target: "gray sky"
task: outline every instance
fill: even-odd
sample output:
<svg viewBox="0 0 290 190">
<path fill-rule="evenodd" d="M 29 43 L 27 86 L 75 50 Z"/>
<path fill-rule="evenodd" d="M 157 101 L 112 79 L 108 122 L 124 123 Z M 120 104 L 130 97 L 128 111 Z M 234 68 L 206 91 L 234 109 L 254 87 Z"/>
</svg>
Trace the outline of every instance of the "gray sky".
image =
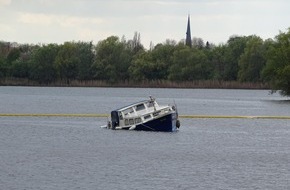
<svg viewBox="0 0 290 190">
<path fill-rule="evenodd" d="M 121 37 L 124 35 L 127 39 L 132 39 L 135 31 L 140 32 L 142 43 L 147 49 L 151 41 L 155 44 L 164 42 L 167 39 L 172 39 L 178 41 L 185 38 L 188 13 L 191 17 L 191 35 L 216 44 L 225 43 L 233 35 L 258 35 L 264 39 L 273 38 L 281 31 L 286 31 L 290 26 L 290 0 L 0 0 L 0 40 L 5 41 L 24 43 L 62 43 L 66 41 L 92 41 L 95 43 L 108 37 L 114 35 Z"/>
</svg>

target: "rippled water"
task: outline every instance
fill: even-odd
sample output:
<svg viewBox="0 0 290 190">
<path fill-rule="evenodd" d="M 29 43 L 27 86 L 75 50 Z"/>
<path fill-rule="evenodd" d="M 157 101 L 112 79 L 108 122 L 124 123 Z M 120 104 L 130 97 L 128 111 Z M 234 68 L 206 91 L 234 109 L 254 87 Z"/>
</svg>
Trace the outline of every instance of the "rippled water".
<svg viewBox="0 0 290 190">
<path fill-rule="evenodd" d="M 290 120 L 250 119 L 181 119 L 181 129 L 175 133 L 124 131 L 115 131 L 103 129 L 97 127 L 106 123 L 106 118 L 48 117 L 0 117 L 0 189 L 98 189 L 102 190 L 117 189 L 155 189 L 159 190 L 176 189 L 290 189 Z M 217 115 L 290 115 L 290 105 L 289 100 L 276 94 L 270 96 L 268 91 L 261 90 L 255 91 L 243 90 L 161 89 L 89 88 L 49 88 L 27 87 L 0 87 L 0 113 L 107 113 L 112 109 L 143 99 L 152 94 L 162 103 L 177 103 L 180 114 Z"/>
</svg>

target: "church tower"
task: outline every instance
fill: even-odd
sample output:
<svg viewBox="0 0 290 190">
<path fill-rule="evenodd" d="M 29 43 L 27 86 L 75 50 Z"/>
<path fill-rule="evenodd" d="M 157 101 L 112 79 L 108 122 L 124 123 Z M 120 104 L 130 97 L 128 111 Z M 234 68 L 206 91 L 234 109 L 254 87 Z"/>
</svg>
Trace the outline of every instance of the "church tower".
<svg viewBox="0 0 290 190">
<path fill-rule="evenodd" d="M 190 15 L 188 15 L 187 31 L 186 34 L 186 45 L 190 47 L 191 49 L 192 45 L 191 33 L 190 24 Z"/>
</svg>

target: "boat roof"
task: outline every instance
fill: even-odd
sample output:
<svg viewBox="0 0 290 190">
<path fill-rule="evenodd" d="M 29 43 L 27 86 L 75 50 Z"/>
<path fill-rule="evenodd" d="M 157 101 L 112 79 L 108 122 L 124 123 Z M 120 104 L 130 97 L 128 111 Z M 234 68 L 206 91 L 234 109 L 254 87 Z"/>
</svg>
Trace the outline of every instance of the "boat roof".
<svg viewBox="0 0 290 190">
<path fill-rule="evenodd" d="M 141 101 L 134 103 L 131 104 L 120 108 L 118 109 L 113 110 L 115 111 L 122 111 L 134 106 L 144 103 L 151 101 L 152 100 L 144 100 L 142 101 Z"/>
</svg>

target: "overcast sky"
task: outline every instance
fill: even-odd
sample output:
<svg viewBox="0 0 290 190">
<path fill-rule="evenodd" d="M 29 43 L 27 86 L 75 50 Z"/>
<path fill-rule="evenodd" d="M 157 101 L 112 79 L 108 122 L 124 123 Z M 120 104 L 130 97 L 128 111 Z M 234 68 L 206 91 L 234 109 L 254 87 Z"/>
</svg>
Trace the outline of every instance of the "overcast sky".
<svg viewBox="0 0 290 190">
<path fill-rule="evenodd" d="M 127 39 L 132 39 L 135 31 L 141 33 L 141 42 L 147 49 L 151 41 L 155 44 L 164 42 L 167 39 L 172 39 L 178 41 L 185 38 L 188 13 L 191 18 L 191 35 L 216 44 L 225 43 L 233 35 L 258 35 L 264 39 L 273 38 L 281 31 L 285 32 L 290 26 L 290 0 L 0 0 L 0 40 L 5 41 L 24 43 L 62 43 L 66 41 L 92 41 L 95 43 L 108 37 L 114 35 L 121 37 L 124 35 Z"/>
</svg>

